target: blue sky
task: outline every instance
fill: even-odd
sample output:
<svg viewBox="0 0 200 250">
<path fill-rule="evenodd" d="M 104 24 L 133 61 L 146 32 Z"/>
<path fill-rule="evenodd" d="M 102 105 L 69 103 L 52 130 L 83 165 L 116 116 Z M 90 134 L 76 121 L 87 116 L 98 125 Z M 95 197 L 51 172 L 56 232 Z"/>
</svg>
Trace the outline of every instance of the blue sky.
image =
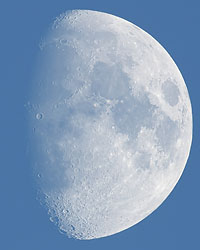
<svg viewBox="0 0 200 250">
<path fill-rule="evenodd" d="M 200 125 L 200 100 L 199 95 L 200 91 L 199 78 L 200 35 L 199 30 L 200 17 L 199 13 L 200 5 L 199 1 L 170 0 L 166 1 L 131 0 L 117 1 L 57 0 L 17 0 L 19 1 L 1 0 L 0 5 L 0 35 L 0 52 L 1 69 L 0 80 L 0 107 L 1 111 L 0 148 L 0 164 L 1 172 L 0 193 L 1 201 L 0 210 L 1 214 L 0 233 L 0 248 L 4 250 L 47 250 L 58 250 L 71 249 L 75 250 L 106 249 L 161 250 L 170 249 L 174 250 L 197 249 L 199 245 L 200 202 L 199 197 L 200 184 L 199 180 L 200 172 L 199 163 L 200 143 L 200 135 L 199 131 Z M 50 222 L 45 210 L 40 205 L 36 198 L 35 188 L 31 177 L 30 162 L 26 155 L 27 145 L 27 115 L 24 105 L 27 101 L 33 69 L 34 62 L 38 48 L 38 44 L 42 35 L 55 17 L 69 9 L 88 9 L 102 11 L 119 16 L 134 23 L 149 33 L 165 47 L 178 66 L 186 82 L 193 108 L 193 141 L 190 155 L 184 172 L 178 184 L 164 203 L 151 215 L 135 226 L 118 234 L 109 237 L 88 241 L 82 241 L 70 239 L 59 233 L 56 227 Z"/>
</svg>

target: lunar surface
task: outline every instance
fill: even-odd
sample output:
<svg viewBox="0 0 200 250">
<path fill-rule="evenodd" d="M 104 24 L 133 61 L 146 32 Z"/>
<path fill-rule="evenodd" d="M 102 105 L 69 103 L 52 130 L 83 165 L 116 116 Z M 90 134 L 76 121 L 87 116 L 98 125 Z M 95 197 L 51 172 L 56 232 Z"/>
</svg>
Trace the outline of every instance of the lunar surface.
<svg viewBox="0 0 200 250">
<path fill-rule="evenodd" d="M 147 33 L 135 25 L 121 18 L 108 14 L 94 11 L 80 10 L 67 12 L 56 19 L 40 43 L 40 51 L 30 101 L 27 105 L 30 115 L 32 160 L 35 177 L 42 202 L 47 209 L 50 218 L 58 227 L 61 232 L 78 239 L 92 239 L 108 236 L 129 228 L 142 220 L 150 214 L 163 202 L 173 189 L 182 174 L 189 154 L 192 137 L 192 114 L 190 101 L 187 89 L 181 74 L 173 60 L 161 45 Z"/>
</svg>

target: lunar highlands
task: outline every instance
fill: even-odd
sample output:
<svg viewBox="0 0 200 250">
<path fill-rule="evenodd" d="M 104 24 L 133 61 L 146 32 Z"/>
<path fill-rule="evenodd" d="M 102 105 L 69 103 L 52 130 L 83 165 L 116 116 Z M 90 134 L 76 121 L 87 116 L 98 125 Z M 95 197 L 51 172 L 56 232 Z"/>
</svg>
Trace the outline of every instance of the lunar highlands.
<svg viewBox="0 0 200 250">
<path fill-rule="evenodd" d="M 85 10 L 76 10 L 66 12 L 55 20 L 41 41 L 36 72 L 31 91 L 30 101 L 27 105 L 30 112 L 30 133 L 33 169 L 41 201 L 45 205 L 51 221 L 55 223 L 61 232 L 78 239 L 92 239 L 108 236 L 129 228 L 142 220 L 154 211 L 168 196 L 178 181 L 184 169 L 189 154 L 192 137 L 192 113 L 190 101 L 187 89 L 183 79 L 175 63 L 166 51 L 157 41 L 144 31 L 135 25 L 121 18 L 101 12 Z"/>
</svg>

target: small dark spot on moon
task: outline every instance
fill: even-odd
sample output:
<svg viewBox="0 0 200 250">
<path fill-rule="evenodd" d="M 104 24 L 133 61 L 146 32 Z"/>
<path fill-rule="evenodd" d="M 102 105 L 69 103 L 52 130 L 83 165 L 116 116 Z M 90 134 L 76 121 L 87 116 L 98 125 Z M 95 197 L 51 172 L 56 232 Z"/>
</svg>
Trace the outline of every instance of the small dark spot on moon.
<svg viewBox="0 0 200 250">
<path fill-rule="evenodd" d="M 72 224 L 71 226 L 71 230 L 74 231 L 75 231 L 75 228 Z"/>
</svg>

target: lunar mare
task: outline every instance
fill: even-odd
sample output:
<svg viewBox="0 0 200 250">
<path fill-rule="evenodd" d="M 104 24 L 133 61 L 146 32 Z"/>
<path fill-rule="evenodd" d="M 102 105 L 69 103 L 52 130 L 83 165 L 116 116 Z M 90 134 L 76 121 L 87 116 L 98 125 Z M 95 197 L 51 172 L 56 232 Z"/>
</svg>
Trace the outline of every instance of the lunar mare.
<svg viewBox="0 0 200 250">
<path fill-rule="evenodd" d="M 42 200 L 47 208 L 51 220 L 65 233 L 70 237 L 81 239 L 90 239 L 103 237 L 111 235 L 133 226 L 153 212 L 168 196 L 181 176 L 189 154 L 192 137 L 192 114 L 190 101 L 187 89 L 180 72 L 170 56 L 160 44 L 142 29 L 123 19 L 109 14 L 93 11 L 78 10 L 67 12 L 57 18 L 41 42 L 37 73 L 35 78 L 30 101 L 27 106 L 30 112 L 31 138 L 35 174 L 42 195 Z"/>
</svg>

